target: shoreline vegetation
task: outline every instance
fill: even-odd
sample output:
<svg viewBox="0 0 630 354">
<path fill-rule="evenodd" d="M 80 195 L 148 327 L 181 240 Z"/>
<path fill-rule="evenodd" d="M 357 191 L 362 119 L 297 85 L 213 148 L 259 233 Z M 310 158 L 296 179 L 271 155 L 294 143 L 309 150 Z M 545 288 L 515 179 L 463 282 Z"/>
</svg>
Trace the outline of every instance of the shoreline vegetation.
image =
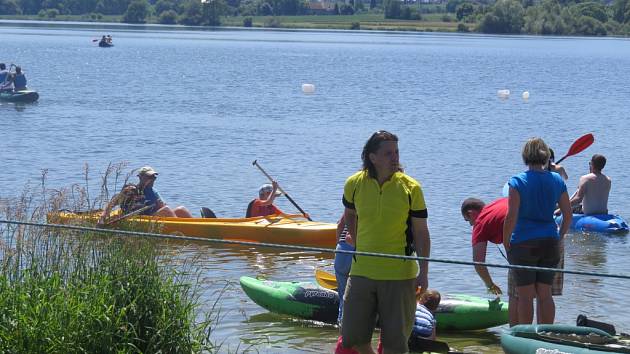
<svg viewBox="0 0 630 354">
<path fill-rule="evenodd" d="M 58 0 L 53 7 L 50 2 L 41 0 L 0 0 L 0 19 L 97 22 L 112 22 L 136 24 L 156 24 L 213 27 L 221 26 L 266 28 L 410 31 L 435 32 L 472 32 L 490 34 L 568 35 L 577 36 L 630 36 L 630 0 L 594 1 L 570 0 L 452 0 L 433 3 L 421 3 L 417 0 L 204 0 L 123 0 L 112 2 L 78 0 Z"/>
<path fill-rule="evenodd" d="M 99 233 L 1 223 L 0 228 L 0 330 L 0 352 L 15 353 L 76 352 L 103 353 L 201 353 L 213 353 L 226 350 L 209 338 L 220 319 L 219 301 L 223 292 L 219 292 L 208 314 L 201 311 L 199 272 L 194 260 L 173 260 L 155 240 L 105 235 Z M 44 188 L 45 172 L 41 188 L 26 190 L 16 199 L 0 199 L 0 218 L 13 221 L 46 222 L 48 213 L 66 208 L 73 210 L 88 210 L 100 205 L 99 200 L 106 200 L 107 188 L 103 187 L 94 203 L 90 202 L 88 187 L 75 186 L 63 191 L 54 191 Z M 103 177 L 103 186 L 108 185 L 108 179 Z M 109 168 L 106 176 L 116 169 Z M 126 230 L 134 228 L 130 223 Z"/>
</svg>

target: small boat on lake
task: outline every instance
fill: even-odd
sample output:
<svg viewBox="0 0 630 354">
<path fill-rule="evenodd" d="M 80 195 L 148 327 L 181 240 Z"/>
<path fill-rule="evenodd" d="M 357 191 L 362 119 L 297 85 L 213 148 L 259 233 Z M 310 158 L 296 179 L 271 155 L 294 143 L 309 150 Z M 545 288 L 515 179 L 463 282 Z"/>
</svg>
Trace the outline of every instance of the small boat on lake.
<svg viewBox="0 0 630 354">
<path fill-rule="evenodd" d="M 132 223 L 135 229 L 156 230 L 164 234 L 173 234 L 204 238 L 295 245 L 318 247 L 334 248 L 336 244 L 336 224 L 332 223 L 316 222 L 306 220 L 303 215 L 280 214 L 262 217 L 240 218 L 187 218 L 144 216 L 132 216 L 113 226 L 123 228 Z M 60 211 L 48 214 L 48 222 L 64 224 L 77 224 L 95 226 L 102 212 L 100 211 L 77 213 L 66 211 Z"/>
<path fill-rule="evenodd" d="M 25 90 L 16 92 L 10 91 L 0 91 L 0 100 L 3 101 L 10 102 L 27 103 L 31 103 L 37 101 L 40 95 L 35 91 L 31 90 Z"/>
<path fill-rule="evenodd" d="M 98 44 L 99 47 L 106 48 L 112 47 L 115 45 L 112 43 L 102 41 L 101 40 Z"/>
</svg>

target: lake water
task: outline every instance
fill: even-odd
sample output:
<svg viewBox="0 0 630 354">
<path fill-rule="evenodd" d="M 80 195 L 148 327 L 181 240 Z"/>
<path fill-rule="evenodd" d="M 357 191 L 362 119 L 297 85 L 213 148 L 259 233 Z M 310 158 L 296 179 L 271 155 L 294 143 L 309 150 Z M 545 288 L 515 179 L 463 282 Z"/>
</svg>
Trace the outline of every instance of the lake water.
<svg viewBox="0 0 630 354">
<path fill-rule="evenodd" d="M 256 159 L 315 220 L 335 222 L 342 212 L 341 197 L 344 179 L 360 167 L 360 152 L 365 141 L 374 130 L 386 129 L 399 134 L 401 158 L 407 173 L 422 182 L 429 211 L 433 258 L 470 261 L 470 227 L 459 214 L 461 200 L 472 195 L 490 201 L 499 196 L 506 178 L 524 169 L 519 152 L 527 137 L 542 136 L 561 157 L 577 137 L 592 131 L 596 141 L 588 150 L 564 161 L 572 193 L 592 154 L 601 153 L 609 158 L 605 171 L 614 181 L 608 209 L 630 219 L 630 176 L 627 166 L 628 156 L 630 40 L 620 39 L 390 33 L 239 30 L 199 31 L 181 28 L 56 24 L 38 25 L 3 22 L 0 26 L 0 62 L 20 64 L 41 100 L 29 105 L 0 104 L 0 183 L 3 198 L 17 195 L 27 183 L 37 184 L 41 169 L 47 169 L 48 186 L 56 188 L 82 182 L 83 164 L 89 164 L 94 187 L 109 162 L 128 161 L 129 169 L 151 164 L 160 173 L 156 186 L 167 203 L 187 205 L 197 216 L 200 206 L 209 206 L 220 216 L 239 217 L 266 179 L 251 163 Z M 336 328 L 270 314 L 250 301 L 237 285 L 240 275 L 263 276 L 269 279 L 313 281 L 314 268 L 332 269 L 332 259 L 306 253 L 192 244 L 164 246 L 183 259 L 196 258 L 201 267 L 204 307 L 210 309 L 218 290 L 230 282 L 220 302 L 222 317 L 212 337 L 223 344 L 222 351 L 295 352 L 331 352 L 337 337 Z M 558 322 L 573 324 L 578 313 L 617 325 L 618 330 L 630 331 L 627 297 L 630 281 L 592 276 L 565 275 L 564 295 L 556 298 Z M 628 237 L 579 234 L 566 236 L 566 269 L 621 274 L 630 267 Z M 430 286 L 444 293 L 465 293 L 486 297 L 483 285 L 471 266 L 436 264 L 430 264 Z M 504 327 L 479 332 L 439 334 L 458 349 L 482 352 L 500 352 L 498 337 Z M 92 40 L 111 33 L 116 47 L 101 49 Z M 495 281 L 505 290 L 506 270 L 491 270 Z M 488 262 L 505 263 L 494 246 L 489 249 Z M 307 96 L 300 91 L 303 83 L 315 84 L 317 92 Z M 507 100 L 496 97 L 499 89 L 509 89 L 513 93 Z M 296 210 L 282 197 L 277 204 L 287 212 Z M 528 101 L 520 98 L 523 91 L 531 93 Z"/>
</svg>

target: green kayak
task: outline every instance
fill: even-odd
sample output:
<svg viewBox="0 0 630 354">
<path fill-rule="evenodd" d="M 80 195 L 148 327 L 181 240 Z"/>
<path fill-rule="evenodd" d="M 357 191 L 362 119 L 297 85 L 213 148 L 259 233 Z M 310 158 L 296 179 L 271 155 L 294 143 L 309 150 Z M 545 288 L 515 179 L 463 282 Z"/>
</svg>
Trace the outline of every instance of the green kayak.
<svg viewBox="0 0 630 354">
<path fill-rule="evenodd" d="M 501 335 L 501 345 L 506 354 L 534 354 L 546 351 L 555 353 L 590 354 L 630 353 L 630 341 L 624 341 L 601 330 L 596 328 L 566 325 L 552 324 L 554 325 L 518 325 L 511 328 Z"/>
<path fill-rule="evenodd" d="M 272 312 L 313 320 L 336 324 L 338 313 L 339 297 L 335 291 L 323 288 L 313 283 L 307 282 L 285 282 L 261 280 L 250 277 L 240 277 L 240 284 L 246 294 L 258 305 Z M 505 324 L 508 320 L 507 304 L 499 301 L 493 301 L 473 296 L 453 294 L 443 296 L 435 315 L 438 330 L 479 330 Z"/>
<path fill-rule="evenodd" d="M 9 91 L 4 91 L 0 92 L 0 100 L 5 101 L 12 102 L 29 103 L 37 101 L 40 95 L 35 91 L 27 90 L 23 91 L 19 91 L 15 92 Z"/>
</svg>

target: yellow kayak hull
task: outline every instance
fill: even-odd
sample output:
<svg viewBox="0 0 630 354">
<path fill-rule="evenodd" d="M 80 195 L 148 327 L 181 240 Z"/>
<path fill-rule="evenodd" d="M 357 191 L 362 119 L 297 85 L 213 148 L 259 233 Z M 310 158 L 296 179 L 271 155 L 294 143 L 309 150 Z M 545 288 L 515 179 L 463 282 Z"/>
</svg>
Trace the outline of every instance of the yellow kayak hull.
<svg viewBox="0 0 630 354">
<path fill-rule="evenodd" d="M 133 223 L 134 227 L 138 226 L 142 229 L 158 230 L 162 233 L 204 238 L 282 244 L 330 248 L 334 248 L 336 244 L 336 224 L 308 221 L 303 216 L 283 214 L 263 217 L 243 218 L 181 218 L 146 216 L 133 216 L 113 225 L 121 227 L 126 224 Z M 75 213 L 64 211 L 48 214 L 48 223 L 95 225 L 100 215 L 100 211 L 89 213 Z"/>
</svg>

